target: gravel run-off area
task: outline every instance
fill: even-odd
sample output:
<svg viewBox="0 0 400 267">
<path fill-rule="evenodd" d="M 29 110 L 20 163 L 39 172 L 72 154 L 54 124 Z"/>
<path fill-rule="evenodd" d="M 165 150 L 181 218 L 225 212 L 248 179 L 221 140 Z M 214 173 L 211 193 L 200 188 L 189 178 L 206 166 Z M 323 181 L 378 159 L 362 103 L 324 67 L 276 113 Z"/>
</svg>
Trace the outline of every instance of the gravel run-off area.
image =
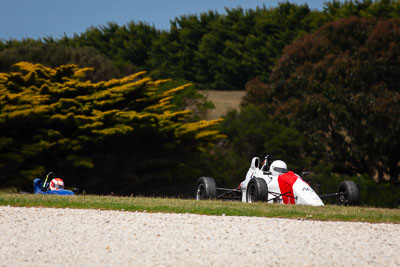
<svg viewBox="0 0 400 267">
<path fill-rule="evenodd" d="M 400 266 L 400 224 L 378 224 L 347 222 L 329 222 L 251 217 L 215 216 L 116 211 L 43 208 L 23 208 L 0 206 L 0 266 L 253 266 Z"/>
</svg>

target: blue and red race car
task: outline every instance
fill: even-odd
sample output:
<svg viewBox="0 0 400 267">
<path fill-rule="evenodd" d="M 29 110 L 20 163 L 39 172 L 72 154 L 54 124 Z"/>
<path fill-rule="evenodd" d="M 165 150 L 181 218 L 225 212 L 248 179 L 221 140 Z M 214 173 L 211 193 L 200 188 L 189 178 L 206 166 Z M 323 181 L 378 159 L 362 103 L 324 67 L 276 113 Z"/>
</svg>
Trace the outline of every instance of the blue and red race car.
<svg viewBox="0 0 400 267">
<path fill-rule="evenodd" d="M 56 176 L 53 172 L 49 172 L 51 173 L 48 173 L 44 182 L 39 178 L 37 178 L 33 181 L 34 193 L 35 194 L 42 194 L 61 195 L 75 195 L 75 193 L 69 190 L 64 189 L 64 183 L 62 179 L 58 178 L 56 178 Z M 46 181 L 50 180 L 50 182 Z"/>
</svg>

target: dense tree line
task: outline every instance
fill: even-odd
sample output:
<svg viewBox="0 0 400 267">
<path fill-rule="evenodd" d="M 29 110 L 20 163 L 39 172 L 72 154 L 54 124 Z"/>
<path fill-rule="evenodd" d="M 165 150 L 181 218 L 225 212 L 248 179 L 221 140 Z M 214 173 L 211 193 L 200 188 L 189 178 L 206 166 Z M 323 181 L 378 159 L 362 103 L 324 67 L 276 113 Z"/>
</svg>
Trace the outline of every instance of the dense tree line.
<svg viewBox="0 0 400 267">
<path fill-rule="evenodd" d="M 218 131 L 212 128 L 220 121 L 191 121 L 191 110 L 175 110 L 171 100 L 177 92 L 185 90 L 187 85 L 160 91 L 160 84 L 167 82 L 162 80 L 154 81 L 140 73 L 117 79 L 95 83 L 81 80 L 89 69 L 81 69 L 74 65 L 65 65 L 52 69 L 39 64 L 23 62 L 16 64 L 20 71 L 0 74 L 0 180 L 2 186 L 31 186 L 31 181 L 36 177 L 42 177 L 46 171 L 55 170 L 72 185 L 79 185 L 88 192 L 105 193 L 114 192 L 123 193 L 140 191 L 142 184 L 155 183 L 168 184 L 174 177 L 174 182 L 191 178 L 183 175 L 194 158 L 210 146 L 215 139 L 220 138 Z"/>
<path fill-rule="evenodd" d="M 112 23 L 102 26 L 89 28 L 83 33 L 57 40 L 47 36 L 40 40 L 11 40 L 0 42 L 0 51 L 9 59 L 5 63 L 0 55 L 0 71 L 5 71 L 13 64 L 21 60 L 21 58 L 12 59 L 15 53 L 6 50 L 23 46 L 25 50 L 35 50 L 39 43 L 53 44 L 75 48 L 91 47 L 113 62 L 114 66 L 118 68 L 120 74 L 125 75 L 138 71 L 147 70 L 156 79 L 170 78 L 179 79 L 197 83 L 203 88 L 223 90 L 243 90 L 246 82 L 256 77 L 266 82 L 275 63 L 282 53 L 284 46 L 306 34 L 315 31 L 326 22 L 351 16 L 398 18 L 400 14 L 400 5 L 398 1 L 385 0 L 381 1 L 365 0 L 361 1 L 332 1 L 326 3 L 323 11 L 312 10 L 306 5 L 300 5 L 284 2 L 273 8 L 260 7 L 246 10 L 240 8 L 226 9 L 226 15 L 211 11 L 198 14 L 180 16 L 171 21 L 171 28 L 167 31 L 161 31 L 145 23 L 137 23 L 131 22 L 122 26 Z M 27 56 L 24 60 L 46 64 L 39 59 Z M 81 67 L 79 60 L 67 60 L 61 64 L 74 63 Z M 55 52 L 54 57 L 58 58 L 57 53 L 65 53 L 63 48 Z M 95 70 L 100 71 L 98 63 Z"/>
</svg>

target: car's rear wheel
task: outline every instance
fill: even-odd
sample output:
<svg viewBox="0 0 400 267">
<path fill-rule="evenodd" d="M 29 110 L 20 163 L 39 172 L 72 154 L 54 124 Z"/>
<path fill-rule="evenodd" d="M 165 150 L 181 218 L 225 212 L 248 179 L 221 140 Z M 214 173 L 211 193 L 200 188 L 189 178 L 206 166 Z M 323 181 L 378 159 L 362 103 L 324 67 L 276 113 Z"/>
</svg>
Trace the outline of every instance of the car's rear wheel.
<svg viewBox="0 0 400 267">
<path fill-rule="evenodd" d="M 211 177 L 201 177 L 197 180 L 196 187 L 196 200 L 215 199 L 217 194 L 216 185 L 215 180 Z"/>
<path fill-rule="evenodd" d="M 251 179 L 247 186 L 246 195 L 246 201 L 250 203 L 260 201 L 267 201 L 268 195 L 268 186 L 266 183 L 264 179 L 258 178 L 254 178 L 252 179 Z"/>
<path fill-rule="evenodd" d="M 339 205 L 346 205 L 344 206 L 353 205 L 359 205 L 360 203 L 360 197 L 359 190 L 356 184 L 352 181 L 342 181 L 339 185 L 337 191 L 338 194 L 336 198 L 336 203 Z"/>
</svg>

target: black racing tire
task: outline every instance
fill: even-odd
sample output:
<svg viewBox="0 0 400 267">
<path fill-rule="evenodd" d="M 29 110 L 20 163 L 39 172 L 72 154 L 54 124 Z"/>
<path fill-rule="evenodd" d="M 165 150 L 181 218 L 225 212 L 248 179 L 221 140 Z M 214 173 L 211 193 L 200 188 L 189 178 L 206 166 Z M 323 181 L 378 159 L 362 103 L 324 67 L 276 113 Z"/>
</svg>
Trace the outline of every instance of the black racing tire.
<svg viewBox="0 0 400 267">
<path fill-rule="evenodd" d="M 260 178 L 254 178 L 249 181 L 249 182 L 247 186 L 246 195 L 246 202 L 250 203 L 260 201 L 267 201 L 268 199 L 268 186 L 264 179 Z"/>
<path fill-rule="evenodd" d="M 197 180 L 196 187 L 196 200 L 201 200 L 216 199 L 217 196 L 217 192 L 215 180 L 211 177 L 201 177 Z"/>
<path fill-rule="evenodd" d="M 342 181 L 339 185 L 337 189 L 338 194 L 336 198 L 336 202 L 338 205 L 351 206 L 355 206 L 360 204 L 360 197 L 359 190 L 356 184 L 352 181 Z"/>
</svg>

